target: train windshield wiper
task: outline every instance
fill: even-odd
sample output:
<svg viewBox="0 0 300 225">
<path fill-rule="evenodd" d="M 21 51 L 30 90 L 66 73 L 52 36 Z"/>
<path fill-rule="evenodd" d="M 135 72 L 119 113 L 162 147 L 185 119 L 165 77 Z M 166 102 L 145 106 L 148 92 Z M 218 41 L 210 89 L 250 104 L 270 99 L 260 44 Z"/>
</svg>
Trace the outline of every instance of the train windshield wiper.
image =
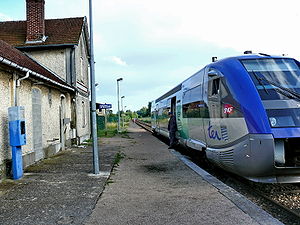
<svg viewBox="0 0 300 225">
<path fill-rule="evenodd" d="M 252 71 L 252 72 L 254 75 L 259 84 L 261 85 L 266 93 L 269 94 L 269 93 L 266 88 L 261 79 L 260 80 L 260 76 L 259 78 L 255 71 Z"/>
<path fill-rule="evenodd" d="M 261 76 L 258 76 L 256 72 L 253 71 L 254 74 L 257 80 L 260 81 L 264 81 L 278 88 L 279 89 L 276 89 L 274 88 L 275 91 L 287 97 L 292 99 L 296 99 L 300 101 L 300 94 L 296 92 L 284 87 L 277 83 L 269 80 Z M 266 86 L 262 85 L 264 88 L 265 90 L 265 87 Z M 261 85 L 262 82 L 260 82 Z M 267 91 L 266 89 L 265 91 Z"/>
</svg>

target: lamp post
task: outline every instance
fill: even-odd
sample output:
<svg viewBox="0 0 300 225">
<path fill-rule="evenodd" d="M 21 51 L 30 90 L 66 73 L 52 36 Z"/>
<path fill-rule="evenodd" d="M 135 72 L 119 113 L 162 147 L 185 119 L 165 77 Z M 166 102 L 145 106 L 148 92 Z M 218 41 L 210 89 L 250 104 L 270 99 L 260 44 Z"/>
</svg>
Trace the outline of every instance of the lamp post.
<svg viewBox="0 0 300 225">
<path fill-rule="evenodd" d="M 124 118 L 123 114 L 124 114 L 123 104 L 123 100 L 125 97 L 126 96 L 122 96 L 121 99 L 121 103 L 122 117 L 122 127 L 124 130 Z"/>
<path fill-rule="evenodd" d="M 119 78 L 118 80 L 117 78 L 117 91 L 118 105 L 118 126 L 117 128 L 119 134 L 120 131 L 120 96 L 119 98 L 120 94 L 120 91 L 119 82 L 123 80 L 123 78 Z"/>
<path fill-rule="evenodd" d="M 91 109 L 92 125 L 91 134 L 92 132 L 93 146 L 93 166 L 94 174 L 97 175 L 100 173 L 99 168 L 100 167 L 99 162 L 98 145 L 97 136 L 97 132 L 96 111 L 96 107 L 95 80 L 94 54 L 93 33 L 93 22 L 92 17 L 93 19 L 92 8 L 92 0 L 89 0 L 89 6 L 90 26 L 90 69 L 91 89 Z"/>
</svg>

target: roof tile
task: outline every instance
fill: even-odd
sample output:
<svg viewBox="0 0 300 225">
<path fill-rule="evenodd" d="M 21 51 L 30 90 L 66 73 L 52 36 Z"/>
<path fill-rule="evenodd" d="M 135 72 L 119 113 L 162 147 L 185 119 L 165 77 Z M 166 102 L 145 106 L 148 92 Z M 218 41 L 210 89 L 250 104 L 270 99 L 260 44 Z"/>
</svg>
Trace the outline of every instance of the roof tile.
<svg viewBox="0 0 300 225">
<path fill-rule="evenodd" d="M 0 22 L 0 39 L 14 46 L 14 47 L 41 46 L 53 45 L 78 44 L 79 40 L 83 28 L 85 17 L 79 17 L 75 18 L 53 19 L 45 19 L 45 35 L 48 37 L 44 43 L 31 43 L 29 44 L 25 43 L 26 39 L 26 21 L 12 21 Z"/>
</svg>

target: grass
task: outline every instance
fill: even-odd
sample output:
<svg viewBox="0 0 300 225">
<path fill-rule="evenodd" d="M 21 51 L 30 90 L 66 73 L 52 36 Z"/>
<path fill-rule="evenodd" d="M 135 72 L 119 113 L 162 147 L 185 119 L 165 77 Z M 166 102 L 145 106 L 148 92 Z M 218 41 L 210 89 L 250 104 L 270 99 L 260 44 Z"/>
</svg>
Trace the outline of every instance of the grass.
<svg viewBox="0 0 300 225">
<path fill-rule="evenodd" d="M 89 139 L 85 140 L 85 141 L 81 143 L 81 145 L 90 146 L 94 145 L 93 144 L 93 140 L 92 139 Z"/>
<path fill-rule="evenodd" d="M 106 185 L 108 185 L 113 183 L 115 182 L 111 179 L 109 179 L 106 181 Z"/>
<path fill-rule="evenodd" d="M 97 135 L 99 137 L 114 137 L 117 133 L 117 123 L 107 123 L 106 129 L 102 130 L 98 130 Z"/>
<path fill-rule="evenodd" d="M 114 166 L 119 166 L 120 161 L 124 158 L 125 158 L 126 154 L 125 156 L 125 153 L 119 151 L 115 156 L 114 160 L 113 164 L 114 162 Z"/>
<path fill-rule="evenodd" d="M 147 123 L 151 123 L 151 117 L 145 117 L 141 118 L 137 118 L 141 121 Z"/>
<path fill-rule="evenodd" d="M 106 130 L 98 130 L 98 137 L 106 137 L 110 138 L 115 136 L 117 133 L 117 129 L 112 130 L 108 129 L 104 129 Z"/>
<path fill-rule="evenodd" d="M 117 123 L 107 123 L 106 129 L 102 130 L 98 130 L 98 137 L 106 137 L 110 138 L 113 137 L 118 134 L 117 127 Z M 120 134 L 122 138 L 126 138 L 130 139 L 130 138 L 126 129 L 130 123 L 126 122 L 124 124 L 124 130 L 121 126 L 121 131 L 118 133 Z"/>
<path fill-rule="evenodd" d="M 120 151 L 117 153 L 116 154 L 114 158 L 113 165 L 113 167 L 111 175 L 115 175 L 115 172 L 114 172 L 117 166 L 119 166 L 120 161 L 126 156 L 125 153 L 124 153 Z M 108 185 L 113 183 L 115 182 L 111 177 L 106 181 L 106 185 Z"/>
</svg>

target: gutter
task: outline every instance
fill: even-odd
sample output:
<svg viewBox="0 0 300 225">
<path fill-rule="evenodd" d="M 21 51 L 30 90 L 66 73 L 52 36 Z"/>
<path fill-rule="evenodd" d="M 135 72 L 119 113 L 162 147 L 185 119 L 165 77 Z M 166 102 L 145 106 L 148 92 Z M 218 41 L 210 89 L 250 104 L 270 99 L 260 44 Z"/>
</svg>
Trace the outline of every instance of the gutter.
<svg viewBox="0 0 300 225">
<path fill-rule="evenodd" d="M 27 46 L 13 46 L 17 49 L 32 49 L 47 48 L 55 48 L 70 47 L 76 46 L 79 45 L 75 43 L 73 44 L 59 44 L 43 45 L 35 45 L 29 46 L 31 45 Z"/>
<path fill-rule="evenodd" d="M 73 91 L 75 91 L 74 89 L 65 85 L 61 84 L 46 77 L 29 69 L 25 67 L 20 66 L 17 64 L 0 56 L 0 64 L 1 62 L 7 65 L 22 71 L 25 72 L 26 72 L 26 76 L 18 80 L 20 83 L 20 80 L 26 79 L 27 74 L 27 72 L 29 77 L 29 73 L 48 82 L 49 82 L 63 88 Z"/>
<path fill-rule="evenodd" d="M 31 71 L 27 71 L 25 77 L 20 78 L 16 80 L 16 86 L 19 87 L 20 87 L 20 85 L 21 81 L 26 79 L 29 78 L 30 72 Z"/>
</svg>

